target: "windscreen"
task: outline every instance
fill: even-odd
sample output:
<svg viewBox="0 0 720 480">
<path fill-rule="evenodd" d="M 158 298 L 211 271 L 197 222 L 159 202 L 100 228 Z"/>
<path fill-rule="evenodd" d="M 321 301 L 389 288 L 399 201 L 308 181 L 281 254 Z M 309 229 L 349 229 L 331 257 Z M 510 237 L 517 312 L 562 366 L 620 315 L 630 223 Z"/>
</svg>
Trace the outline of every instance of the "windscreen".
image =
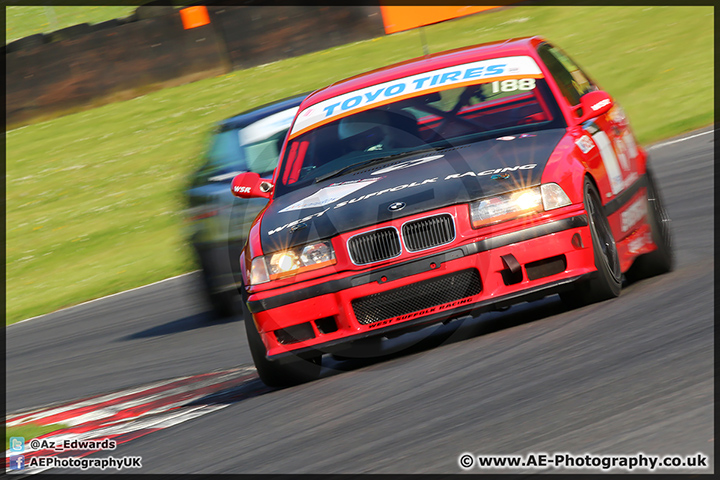
<svg viewBox="0 0 720 480">
<path fill-rule="evenodd" d="M 268 116 L 243 127 L 234 127 L 218 130 L 212 134 L 206 153 L 206 162 L 199 175 L 209 181 L 216 179 L 228 180 L 238 173 L 248 171 L 267 176 L 272 172 L 277 165 L 281 147 L 294 116 L 297 111 L 297 106 L 290 109 Z"/>
<path fill-rule="evenodd" d="M 509 75 L 514 63 L 501 58 L 494 63 L 479 62 L 463 70 L 462 66 L 399 80 L 390 85 L 355 92 L 311 106 L 299 114 L 289 138 L 276 185 L 276 196 L 312 183 L 323 181 L 371 164 L 393 159 L 415 152 L 442 149 L 506 135 L 565 126 L 561 113 L 537 65 L 528 57 L 512 57 L 524 59 L 525 63 L 516 65 L 514 75 Z M 489 78 L 466 79 L 470 72 L 490 72 Z M 400 93 L 383 99 L 388 90 Z M 374 96 L 382 101 L 366 101 Z M 448 81 L 441 85 L 443 78 L 457 81 Z M 352 108 L 356 102 L 359 108 Z"/>
</svg>

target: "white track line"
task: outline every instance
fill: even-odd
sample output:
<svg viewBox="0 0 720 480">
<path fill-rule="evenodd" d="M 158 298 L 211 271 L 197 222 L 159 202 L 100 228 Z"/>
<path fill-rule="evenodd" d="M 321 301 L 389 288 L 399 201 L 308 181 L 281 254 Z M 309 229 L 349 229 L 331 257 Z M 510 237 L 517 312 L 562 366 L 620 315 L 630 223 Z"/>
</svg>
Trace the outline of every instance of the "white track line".
<svg viewBox="0 0 720 480">
<path fill-rule="evenodd" d="M 99 396 L 76 402 L 65 404 L 56 408 L 50 407 L 46 409 L 42 408 L 27 412 L 14 414 L 6 418 L 6 426 L 13 426 L 23 424 L 43 418 L 63 413 L 67 411 L 102 403 L 148 390 L 189 378 L 191 376 L 187 376 L 153 383 L 130 389 Z"/>
<path fill-rule="evenodd" d="M 165 282 L 190 275 L 200 271 L 199 269 L 194 271 L 172 277 L 149 284 L 138 287 L 113 294 L 98 298 L 75 305 L 74 305 L 45 314 L 33 317 L 19 321 L 8 326 L 9 327 L 33 320 L 42 318 L 52 314 L 54 314 L 102 300 L 133 291 L 159 284 Z"/>
<path fill-rule="evenodd" d="M 35 319 L 42 318 L 48 315 L 60 312 L 77 307 L 112 297 L 143 288 L 158 284 L 167 281 L 175 279 L 198 272 L 199 270 L 194 271 L 183 274 L 163 280 L 139 287 L 95 299 L 42 315 L 25 319 L 10 325 L 8 327 L 30 321 Z M 704 135 L 714 133 L 714 129 L 709 131 L 708 131 L 675 140 L 652 145 L 646 148 L 646 150 L 651 150 L 663 147 L 695 138 Z"/>
<path fill-rule="evenodd" d="M 665 142 L 653 145 L 646 149 L 649 150 L 660 148 L 670 145 L 678 143 L 698 137 L 705 135 L 714 133 L 714 129 L 709 131 L 699 133 L 688 137 L 684 137 L 676 140 Z"/>
</svg>

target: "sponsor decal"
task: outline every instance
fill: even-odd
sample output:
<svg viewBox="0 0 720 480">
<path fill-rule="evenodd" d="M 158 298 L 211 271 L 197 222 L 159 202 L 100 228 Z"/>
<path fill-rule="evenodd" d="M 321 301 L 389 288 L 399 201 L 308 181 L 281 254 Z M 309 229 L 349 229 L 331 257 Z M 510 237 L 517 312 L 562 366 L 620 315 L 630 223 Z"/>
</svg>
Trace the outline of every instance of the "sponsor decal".
<svg viewBox="0 0 720 480">
<path fill-rule="evenodd" d="M 614 146 L 617 153 L 617 156 L 623 169 L 626 171 L 630 169 L 628 158 L 626 154 L 626 147 L 624 142 L 620 138 L 614 137 L 613 142 Z"/>
<path fill-rule="evenodd" d="M 435 155 L 412 160 L 394 165 L 388 167 L 374 172 L 373 171 L 372 175 L 381 175 L 393 171 L 407 168 L 423 164 L 440 158 L 444 157 L 444 155 Z"/>
<path fill-rule="evenodd" d="M 502 179 L 503 180 L 508 179 L 510 178 L 510 174 L 506 173 L 500 173 L 498 174 L 493 174 L 491 177 L 491 179 L 498 180 Z"/>
<path fill-rule="evenodd" d="M 404 202 L 395 202 L 388 206 L 388 210 L 391 211 L 398 211 L 403 209 L 406 205 Z"/>
<path fill-rule="evenodd" d="M 309 208 L 318 208 L 333 203 L 342 198 L 353 193 L 358 190 L 380 179 L 378 178 L 371 178 L 369 179 L 363 179 L 334 183 L 295 203 L 279 211 L 281 213 Z"/>
<path fill-rule="evenodd" d="M 542 78 L 542 73 L 534 60 L 528 56 L 514 56 L 486 60 L 448 67 L 393 80 L 343 94 L 313 105 L 311 112 L 304 111 L 299 115 L 292 128 L 290 139 L 308 129 L 354 112 L 389 103 L 400 99 L 466 84 L 484 83 L 486 79 L 498 80 L 508 76 L 521 76 Z"/>
<path fill-rule="evenodd" d="M 233 191 L 236 193 L 250 193 L 251 189 L 251 187 L 243 186 L 237 186 L 237 185 L 233 187 Z"/>
<path fill-rule="evenodd" d="M 438 312 L 472 303 L 473 298 L 469 297 L 446 304 L 421 310 L 416 312 L 385 320 L 368 325 L 368 329 L 373 329 L 394 323 L 401 322 L 420 317 L 429 315 Z"/>
<path fill-rule="evenodd" d="M 587 135 L 583 135 L 582 137 L 575 142 L 578 147 L 582 152 L 584 154 L 586 154 L 593 149 L 595 145 L 591 139 Z"/>
<path fill-rule="evenodd" d="M 397 185 L 339 202 L 332 209 L 339 209 L 352 204 L 363 201 L 370 198 L 380 196 L 389 192 L 394 192 L 410 188 L 414 188 L 438 182 L 438 176 L 420 181 Z M 488 175 L 505 174 L 508 172 L 534 169 L 538 164 L 526 164 L 483 171 L 478 173 L 471 171 L 460 174 L 450 174 L 442 180 L 450 180 L 469 176 L 476 177 Z M 286 229 L 322 216 L 332 208 L 328 207 L 321 211 L 304 217 L 268 231 L 269 236 Z M 363 186 L 370 183 L 368 179 L 355 181 L 347 182 L 342 182 L 332 185 L 342 186 L 355 184 L 359 182 L 363 182 Z M 317 196 L 317 193 L 280 211 L 281 212 L 289 211 L 292 206 L 294 211 L 300 209 L 293 206 Z M 350 195 L 346 192 L 343 196 L 337 199 Z M 324 206 L 333 202 L 325 202 Z M 332 187 L 331 185 L 322 190 Z M 379 179 L 369 179 L 370 180 L 380 180 Z"/>
<path fill-rule="evenodd" d="M 485 171 L 477 173 L 470 171 L 466 172 L 462 174 L 451 174 L 445 177 L 445 180 L 456 178 L 461 178 L 466 176 L 470 176 L 474 177 L 488 175 L 500 174 L 512 171 L 534 169 L 538 164 L 527 164 L 521 166 L 507 167 L 490 170 Z"/>
<path fill-rule="evenodd" d="M 602 161 L 606 170 L 613 195 L 617 195 L 624 187 L 621 169 L 615 152 L 607 135 L 604 131 L 598 129 L 592 136 L 592 137 L 600 152 Z"/>
<path fill-rule="evenodd" d="M 321 211 L 307 216 L 301 219 L 296 220 L 282 226 L 269 231 L 268 230 L 268 235 L 272 235 L 289 227 L 292 227 L 296 225 L 310 221 L 311 219 L 319 217 L 325 214 L 330 208 Z"/>
<path fill-rule="evenodd" d="M 629 253 L 636 253 L 642 250 L 645 246 L 649 244 L 651 240 L 649 234 L 645 233 L 632 240 L 628 244 L 628 249 Z"/>
<path fill-rule="evenodd" d="M 420 182 L 413 182 L 409 184 L 402 184 L 365 195 L 341 202 L 335 205 L 334 209 L 341 208 L 349 204 L 352 204 L 372 197 L 377 196 L 384 194 L 388 192 L 393 192 L 401 190 L 408 188 L 412 188 L 424 185 L 430 183 L 434 183 L 438 180 L 437 176 Z"/>
<path fill-rule="evenodd" d="M 629 131 L 626 131 L 622 137 L 629 154 L 631 158 L 637 157 L 638 153 L 637 146 L 633 136 Z"/>
<path fill-rule="evenodd" d="M 592 110 L 595 111 L 599 110 L 604 107 L 610 104 L 612 102 L 608 99 L 605 99 L 591 106 Z"/>
<path fill-rule="evenodd" d="M 636 172 L 631 172 L 633 173 L 629 174 L 627 178 L 625 179 L 623 188 L 626 189 L 629 187 L 639 178 L 639 174 Z"/>
<path fill-rule="evenodd" d="M 610 120 L 614 123 L 621 124 L 619 125 L 626 126 L 627 120 L 624 110 L 619 104 L 615 103 L 612 109 L 608 113 Z"/>
<path fill-rule="evenodd" d="M 645 197 L 642 197 L 637 200 L 621 213 L 621 228 L 623 233 L 627 231 L 644 217 L 647 211 L 647 203 Z"/>
</svg>

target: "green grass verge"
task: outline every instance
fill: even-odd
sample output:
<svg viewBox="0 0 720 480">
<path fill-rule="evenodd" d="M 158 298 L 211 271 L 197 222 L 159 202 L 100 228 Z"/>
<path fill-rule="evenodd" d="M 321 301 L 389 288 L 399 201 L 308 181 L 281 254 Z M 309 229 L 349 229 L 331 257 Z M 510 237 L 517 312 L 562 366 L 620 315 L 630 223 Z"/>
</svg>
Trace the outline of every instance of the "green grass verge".
<svg viewBox="0 0 720 480">
<path fill-rule="evenodd" d="M 29 424 L 6 428 L 6 452 L 9 448 L 10 437 L 23 437 L 26 443 L 33 439 L 45 434 L 68 427 L 68 425 L 62 424 L 40 425 L 39 424 Z"/>
<path fill-rule="evenodd" d="M 6 281 L 7 323 L 187 272 L 196 268 L 186 241 L 182 218 L 183 194 L 189 173 L 197 166 L 210 126 L 216 121 L 255 106 L 315 88 L 367 70 L 423 54 L 418 31 L 410 31 L 331 49 L 156 92 L 7 132 Z M 425 33 L 431 52 L 518 36 L 541 34 L 561 47 L 624 106 L 640 142 L 644 144 L 707 125 L 713 121 L 713 7 L 513 7 L 425 27 Z"/>
<path fill-rule="evenodd" d="M 6 43 L 14 40 L 38 33 L 49 33 L 67 27 L 83 23 L 95 24 L 108 20 L 127 17 L 133 13 L 137 7 L 133 6 L 49 6 L 6 6 Z"/>
</svg>

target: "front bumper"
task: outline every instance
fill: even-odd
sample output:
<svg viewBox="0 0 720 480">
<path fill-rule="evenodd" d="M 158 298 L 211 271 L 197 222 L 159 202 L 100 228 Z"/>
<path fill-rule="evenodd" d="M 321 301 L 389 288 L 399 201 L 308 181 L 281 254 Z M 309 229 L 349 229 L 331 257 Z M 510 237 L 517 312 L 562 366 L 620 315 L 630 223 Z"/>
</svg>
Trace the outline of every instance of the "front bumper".
<svg viewBox="0 0 720 480">
<path fill-rule="evenodd" d="M 342 351 L 343 344 L 371 336 L 384 335 L 397 330 L 432 323 L 539 298 L 571 288 L 572 283 L 592 275 L 596 271 L 587 216 L 581 213 L 499 235 L 461 244 L 452 244 L 441 250 L 420 258 L 343 277 L 269 296 L 250 295 L 248 305 L 267 349 L 268 358 L 274 359 L 311 350 L 330 353 Z"/>
</svg>

